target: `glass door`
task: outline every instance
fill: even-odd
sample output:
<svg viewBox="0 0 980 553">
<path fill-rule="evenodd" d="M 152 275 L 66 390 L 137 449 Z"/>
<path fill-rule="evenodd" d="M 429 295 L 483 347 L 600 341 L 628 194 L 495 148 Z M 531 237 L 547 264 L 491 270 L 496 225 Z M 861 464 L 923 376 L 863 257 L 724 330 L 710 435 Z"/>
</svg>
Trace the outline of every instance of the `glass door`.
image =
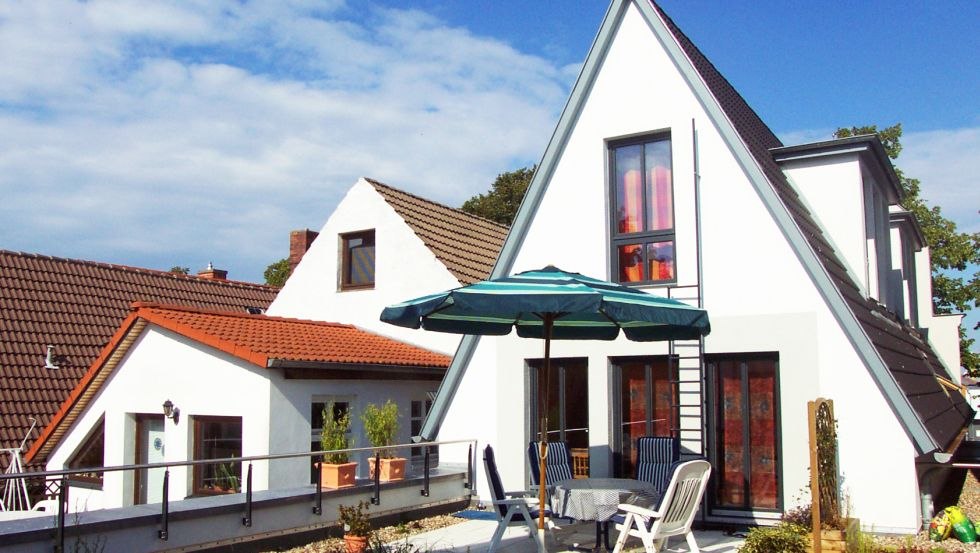
<svg viewBox="0 0 980 553">
<path fill-rule="evenodd" d="M 780 465 L 779 461 L 777 361 L 775 355 L 749 355 L 709 356 L 707 360 L 710 382 L 711 415 L 709 433 L 711 437 L 710 454 L 715 473 L 712 477 L 712 490 L 710 504 L 713 510 L 762 511 L 782 509 L 779 488 Z"/>
<path fill-rule="evenodd" d="M 673 429 L 678 428 L 677 374 L 676 363 L 671 363 L 668 356 L 619 358 L 613 360 L 616 382 L 614 416 L 614 427 L 618 429 L 613 438 L 614 474 L 619 477 L 635 477 L 636 441 L 641 436 L 671 436 Z"/>
</svg>

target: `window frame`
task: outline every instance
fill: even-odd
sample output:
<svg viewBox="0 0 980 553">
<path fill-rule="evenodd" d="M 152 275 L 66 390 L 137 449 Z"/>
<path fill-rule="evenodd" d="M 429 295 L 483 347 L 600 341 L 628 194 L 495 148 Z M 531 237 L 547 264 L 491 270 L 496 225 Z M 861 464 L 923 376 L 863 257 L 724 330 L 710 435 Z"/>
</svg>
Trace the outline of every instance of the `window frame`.
<svg viewBox="0 0 980 553">
<path fill-rule="evenodd" d="M 706 504 L 711 515 L 718 516 L 743 516 L 747 513 L 781 513 L 785 507 L 783 492 L 784 477 L 783 468 L 784 457 L 782 448 L 783 442 L 781 418 L 781 366 L 779 352 L 743 352 L 705 354 L 706 391 L 708 438 L 706 452 L 709 460 L 716 469 L 706 492 Z M 748 374 L 748 363 L 761 361 L 772 362 L 773 378 L 773 397 L 774 451 L 776 507 L 772 508 L 751 505 L 751 474 L 750 463 L 751 451 L 747 446 L 743 466 L 743 473 L 748 480 L 745 485 L 747 506 L 718 505 L 717 497 L 722 474 L 721 461 L 717 459 L 718 447 L 718 419 L 721 408 L 718 403 L 719 382 L 718 367 L 720 363 L 727 361 L 737 363 L 741 378 L 742 394 L 748 394 L 749 382 L 744 379 Z M 749 401 L 743 405 L 743 423 L 748 424 Z"/>
<path fill-rule="evenodd" d="M 82 440 L 65 462 L 65 468 L 69 470 L 103 467 L 105 456 L 104 442 L 105 436 L 105 418 L 104 413 Z M 75 486 L 102 490 L 104 483 L 104 473 L 100 472 L 73 474 L 69 476 L 69 482 Z M 102 464 L 94 466 L 76 466 L 79 460 L 91 451 L 96 444 L 95 440 L 102 440 Z"/>
<path fill-rule="evenodd" d="M 663 130 L 624 138 L 607 140 L 605 145 L 607 164 L 607 184 L 609 223 L 609 280 L 629 286 L 669 286 L 678 283 L 678 266 L 677 227 L 673 164 L 673 145 L 671 131 Z M 618 201 L 618 189 L 616 179 L 616 151 L 621 148 L 640 145 L 643 149 L 640 158 L 643 177 L 642 198 L 644 216 L 648 217 L 647 209 L 649 204 L 645 149 L 646 145 L 657 142 L 666 142 L 670 164 L 670 214 L 672 225 L 669 229 L 647 230 L 631 233 L 620 233 L 618 229 L 617 205 Z M 671 279 L 649 279 L 638 281 L 620 281 L 619 247 L 638 243 L 643 250 L 643 264 L 645 273 L 650 272 L 646 251 L 650 245 L 671 243 L 673 248 L 673 274 Z"/>
<path fill-rule="evenodd" d="M 207 423 L 218 423 L 237 422 L 239 426 L 239 457 L 243 455 L 244 447 L 244 432 L 243 416 L 225 416 L 197 415 L 192 417 L 193 424 L 192 437 L 192 444 L 193 460 L 206 460 L 203 456 L 203 425 Z M 236 492 L 223 492 L 219 490 L 204 487 L 204 468 L 210 465 L 193 465 L 192 476 L 192 495 L 221 495 L 227 493 L 238 493 Z M 241 489 L 242 475 L 242 464 L 237 462 L 239 486 Z"/>
<path fill-rule="evenodd" d="M 571 407 L 568 402 L 568 392 L 567 375 L 568 371 L 581 371 L 587 387 L 588 379 L 589 361 L 588 357 L 564 357 L 551 359 L 549 381 L 557 385 L 557 406 L 552 405 L 558 416 L 557 420 L 549 419 L 549 426 L 554 424 L 558 429 L 547 431 L 549 441 L 563 441 L 568 442 L 567 432 L 582 432 L 588 445 L 589 435 L 588 400 L 584 406 L 586 426 L 582 428 L 568 428 L 568 412 Z M 528 405 L 527 431 L 531 442 L 540 440 L 538 413 L 539 381 L 539 372 L 543 367 L 544 358 L 527 358 L 525 362 L 525 369 L 528 386 Z M 589 391 L 586 387 L 586 398 Z"/>
<path fill-rule="evenodd" d="M 340 291 L 346 291 L 374 289 L 376 281 L 376 234 L 375 229 L 365 229 L 365 230 L 343 233 L 339 234 L 340 244 L 340 248 L 339 287 Z M 350 241 L 359 238 L 365 240 L 370 239 L 372 249 L 374 250 L 374 257 L 372 258 L 371 279 L 369 283 L 364 283 L 358 284 L 350 282 L 351 253 Z"/>
<path fill-rule="evenodd" d="M 613 473 L 614 477 L 634 478 L 635 467 L 624 459 L 626 449 L 622 432 L 623 423 L 623 366 L 627 364 L 642 364 L 644 371 L 644 397 L 645 412 L 643 421 L 644 427 L 643 435 L 664 436 L 655 431 L 654 411 L 658 408 L 652 385 L 656 380 L 654 371 L 666 370 L 666 380 L 669 384 L 673 403 L 667 403 L 670 410 L 666 424 L 668 428 L 667 436 L 677 436 L 676 430 L 680 425 L 680 397 L 678 356 L 674 355 L 665 355 L 616 356 L 609 358 L 611 384 L 610 389 L 611 396 L 610 400 L 611 416 L 609 420 L 612 452 L 613 456 Z M 626 472 L 627 465 L 630 472 Z"/>
</svg>

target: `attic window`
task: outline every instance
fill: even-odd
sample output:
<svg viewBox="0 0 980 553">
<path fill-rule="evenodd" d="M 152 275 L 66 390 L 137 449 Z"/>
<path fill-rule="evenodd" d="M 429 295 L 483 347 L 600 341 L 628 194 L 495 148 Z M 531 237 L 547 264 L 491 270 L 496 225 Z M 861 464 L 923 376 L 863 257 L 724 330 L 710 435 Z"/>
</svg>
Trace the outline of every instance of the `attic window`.
<svg viewBox="0 0 980 553">
<path fill-rule="evenodd" d="M 104 467 L 104 417 L 99 420 L 67 462 L 67 468 L 73 470 L 100 467 Z M 83 472 L 70 475 L 70 480 L 75 484 L 89 485 L 101 489 L 103 484 L 103 474 L 99 472 Z"/>
<path fill-rule="evenodd" d="M 353 289 L 373 288 L 375 281 L 375 230 L 371 230 L 341 235 L 341 290 Z"/>
<path fill-rule="evenodd" d="M 658 135 L 613 142 L 609 147 L 610 165 L 611 247 L 612 271 L 613 279 L 625 283 L 663 283 L 676 282 L 675 236 L 672 191 L 672 179 L 671 140 L 669 135 Z"/>
</svg>

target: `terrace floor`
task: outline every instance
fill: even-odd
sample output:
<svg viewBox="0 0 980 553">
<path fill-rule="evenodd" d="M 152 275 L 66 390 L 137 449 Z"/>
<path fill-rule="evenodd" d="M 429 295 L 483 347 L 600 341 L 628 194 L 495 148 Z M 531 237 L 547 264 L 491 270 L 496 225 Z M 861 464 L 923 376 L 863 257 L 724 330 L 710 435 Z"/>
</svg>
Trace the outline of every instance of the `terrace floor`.
<svg viewBox="0 0 980 553">
<path fill-rule="evenodd" d="M 497 524 L 494 520 L 468 520 L 462 523 L 411 536 L 406 540 L 411 544 L 417 546 L 420 551 L 431 553 L 449 552 L 460 553 L 485 553 Z M 547 542 L 548 551 L 567 551 L 591 548 L 595 540 L 595 523 L 588 522 L 561 526 L 552 531 Z M 722 531 L 706 530 L 695 532 L 697 542 L 701 551 L 705 553 L 734 553 L 744 540 L 740 538 L 725 535 Z M 497 550 L 502 553 L 537 553 L 535 540 L 529 539 L 526 527 L 513 525 L 505 532 L 503 540 Z M 689 552 L 686 541 L 681 537 L 671 539 L 664 551 L 677 552 Z M 642 543 L 637 539 L 631 537 L 626 549 L 642 550 Z M 611 528 L 610 542 L 614 542 L 617 535 Z"/>
</svg>

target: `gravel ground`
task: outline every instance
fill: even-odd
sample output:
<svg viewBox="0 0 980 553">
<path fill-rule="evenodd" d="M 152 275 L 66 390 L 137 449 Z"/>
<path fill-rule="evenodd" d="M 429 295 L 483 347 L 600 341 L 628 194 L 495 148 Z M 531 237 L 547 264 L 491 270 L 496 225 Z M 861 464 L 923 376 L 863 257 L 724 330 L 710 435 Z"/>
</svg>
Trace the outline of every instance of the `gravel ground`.
<svg viewBox="0 0 980 553">
<path fill-rule="evenodd" d="M 449 515 L 440 515 L 394 526 L 384 527 L 374 531 L 376 537 L 386 543 L 399 541 L 409 536 L 428 531 L 464 522 L 465 519 Z M 329 538 L 302 546 L 286 550 L 285 553 L 345 553 L 344 542 L 342 538 Z"/>
<path fill-rule="evenodd" d="M 959 542 L 954 536 L 940 543 L 930 541 L 927 532 L 922 532 L 915 536 L 901 537 L 876 538 L 876 542 L 882 545 L 898 546 L 899 548 L 903 546 L 914 545 L 922 547 L 923 552 L 929 551 L 930 547 L 942 546 L 949 552 L 980 552 L 980 543 L 968 544 Z M 957 504 L 973 522 L 980 522 L 980 485 L 972 471 L 968 471 Z"/>
</svg>

